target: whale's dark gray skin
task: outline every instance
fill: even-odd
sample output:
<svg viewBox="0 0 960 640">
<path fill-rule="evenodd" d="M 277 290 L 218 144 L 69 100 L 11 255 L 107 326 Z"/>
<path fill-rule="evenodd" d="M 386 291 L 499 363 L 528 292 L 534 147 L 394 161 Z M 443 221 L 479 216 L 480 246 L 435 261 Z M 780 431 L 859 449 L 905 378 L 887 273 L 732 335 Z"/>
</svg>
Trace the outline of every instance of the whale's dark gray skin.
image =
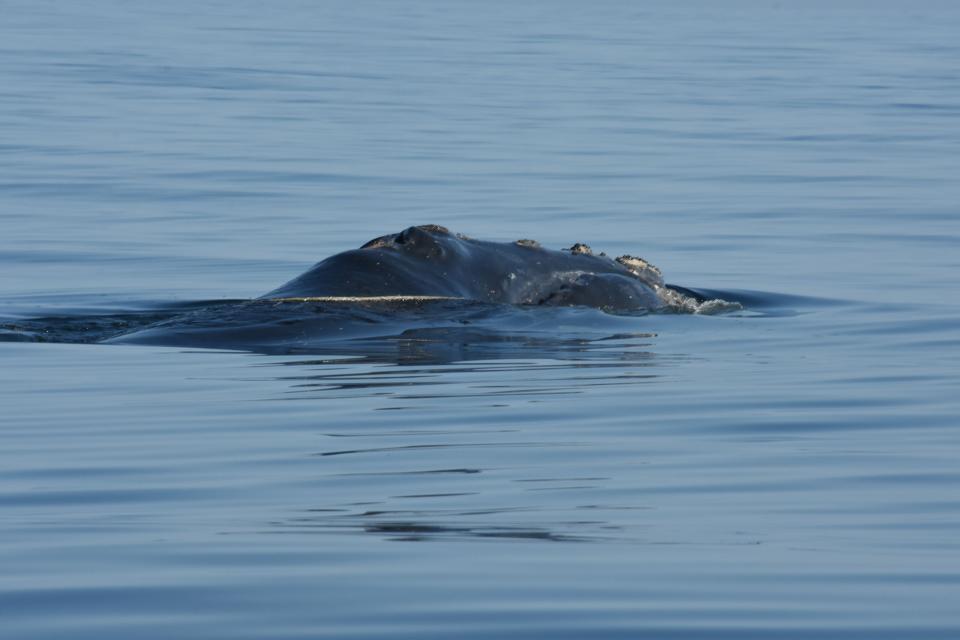
<svg viewBox="0 0 960 640">
<path fill-rule="evenodd" d="M 422 296 L 456 298 L 498 304 L 566 306 L 587 306 L 620 313 L 658 310 L 675 305 L 687 297 L 665 286 L 659 270 L 640 259 L 626 256 L 614 260 L 603 254 L 595 256 L 586 245 L 578 244 L 565 251 L 549 250 L 532 241 L 501 243 L 477 240 L 453 233 L 437 224 L 409 227 L 400 233 L 379 237 L 356 249 L 337 254 L 317 264 L 305 273 L 262 297 L 266 299 L 337 297 Z"/>
<path fill-rule="evenodd" d="M 271 353 L 322 353 L 336 343 L 336 352 L 369 351 L 374 344 L 413 345 L 412 350 L 421 353 L 424 343 L 456 345 L 460 355 L 465 343 L 520 344 L 519 340 L 542 346 L 554 340 L 561 350 L 570 340 L 636 333 L 635 316 L 650 312 L 713 313 L 741 308 L 739 304 L 708 298 L 715 295 L 665 284 L 659 270 L 638 257 L 594 255 L 587 245 L 577 244 L 566 250 L 549 250 L 530 240 L 503 243 L 475 240 L 435 225 L 423 225 L 372 240 L 360 248 L 333 255 L 277 289 L 255 299 L 210 301 L 156 306 L 141 313 L 125 312 L 102 316 L 21 319 L 0 323 L 0 340 L 110 343 L 232 349 Z"/>
</svg>

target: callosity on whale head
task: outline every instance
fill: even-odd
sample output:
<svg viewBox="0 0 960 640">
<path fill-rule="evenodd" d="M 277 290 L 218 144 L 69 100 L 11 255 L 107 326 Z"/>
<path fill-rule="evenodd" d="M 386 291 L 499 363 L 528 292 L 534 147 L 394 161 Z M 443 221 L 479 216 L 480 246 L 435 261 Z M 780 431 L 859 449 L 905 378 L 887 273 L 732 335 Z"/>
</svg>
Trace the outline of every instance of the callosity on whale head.
<svg viewBox="0 0 960 640">
<path fill-rule="evenodd" d="M 665 310 L 695 311 L 703 301 L 665 286 L 660 270 L 644 260 L 631 256 L 623 256 L 614 260 L 604 254 L 596 255 L 586 245 L 578 243 L 566 250 L 548 250 L 530 239 L 507 243 L 476 240 L 436 225 L 411 226 L 398 233 L 377 237 L 359 248 L 334 255 L 320 262 L 303 274 L 265 295 L 264 299 L 408 297 L 456 298 L 503 304 L 567 306 L 582 305 L 620 313 Z"/>
</svg>

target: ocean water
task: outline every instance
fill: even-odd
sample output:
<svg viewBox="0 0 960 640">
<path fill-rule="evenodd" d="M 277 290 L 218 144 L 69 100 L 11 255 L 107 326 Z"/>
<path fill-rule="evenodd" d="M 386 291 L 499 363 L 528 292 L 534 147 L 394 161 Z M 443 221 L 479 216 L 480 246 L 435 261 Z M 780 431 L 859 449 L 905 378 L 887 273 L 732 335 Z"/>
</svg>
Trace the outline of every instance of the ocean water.
<svg viewBox="0 0 960 640">
<path fill-rule="evenodd" d="M 957 299 L 960 258 L 960 6 L 951 2 L 274 2 L 66 2 L 23 0 L 0 5 L 0 627 L 4 638 L 912 638 L 960 638 L 960 303 Z M 325 257 L 410 225 L 434 222 L 485 240 L 533 238 L 554 249 L 582 241 L 610 254 L 642 254 L 676 284 L 724 292 L 744 303 L 744 311 L 711 316 L 660 314 L 629 318 L 527 309 L 500 333 L 392 335 L 292 352 L 62 343 L 57 334 L 24 330 L 39 321 L 77 326 L 199 300 L 254 298 Z"/>
</svg>

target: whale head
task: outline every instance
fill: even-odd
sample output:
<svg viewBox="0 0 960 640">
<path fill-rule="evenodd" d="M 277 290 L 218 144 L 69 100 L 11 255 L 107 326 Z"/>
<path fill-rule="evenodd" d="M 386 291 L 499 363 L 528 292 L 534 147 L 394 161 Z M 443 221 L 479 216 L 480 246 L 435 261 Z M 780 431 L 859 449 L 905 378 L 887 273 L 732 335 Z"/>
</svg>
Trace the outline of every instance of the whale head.
<svg viewBox="0 0 960 640">
<path fill-rule="evenodd" d="M 604 254 L 595 255 L 586 245 L 578 243 L 563 251 L 546 249 L 533 241 L 499 242 L 477 240 L 455 233 L 440 225 L 427 224 L 409 227 L 397 233 L 380 236 L 355 249 L 331 256 L 297 278 L 264 296 L 268 298 L 301 297 L 366 297 L 401 296 L 452 297 L 486 302 L 528 305 L 580 305 L 625 312 L 652 310 L 664 305 L 656 292 L 664 285 L 658 269 L 643 260 L 627 256 L 614 260 Z"/>
</svg>

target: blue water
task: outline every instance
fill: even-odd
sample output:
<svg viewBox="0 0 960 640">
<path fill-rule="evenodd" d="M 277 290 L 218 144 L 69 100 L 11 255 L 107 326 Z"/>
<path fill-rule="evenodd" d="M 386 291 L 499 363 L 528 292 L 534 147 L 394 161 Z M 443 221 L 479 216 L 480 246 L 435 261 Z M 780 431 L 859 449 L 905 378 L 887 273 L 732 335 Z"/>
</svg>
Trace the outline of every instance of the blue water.
<svg viewBox="0 0 960 640">
<path fill-rule="evenodd" d="M 35 318 L 136 312 L 165 304 L 261 296 L 324 257 L 412 224 L 437 223 L 485 240 L 533 238 L 554 249 L 583 241 L 610 254 L 642 254 L 676 284 L 741 293 L 747 310 L 719 316 L 654 315 L 578 325 L 576 311 L 503 341 L 394 338 L 297 355 L 122 345 L 0 342 L 0 627 L 5 638 L 955 638 L 960 636 L 960 303 L 957 299 L 960 237 L 960 7 L 953 2 L 503 2 L 23 2 L 0 7 L 0 325 Z"/>
</svg>

